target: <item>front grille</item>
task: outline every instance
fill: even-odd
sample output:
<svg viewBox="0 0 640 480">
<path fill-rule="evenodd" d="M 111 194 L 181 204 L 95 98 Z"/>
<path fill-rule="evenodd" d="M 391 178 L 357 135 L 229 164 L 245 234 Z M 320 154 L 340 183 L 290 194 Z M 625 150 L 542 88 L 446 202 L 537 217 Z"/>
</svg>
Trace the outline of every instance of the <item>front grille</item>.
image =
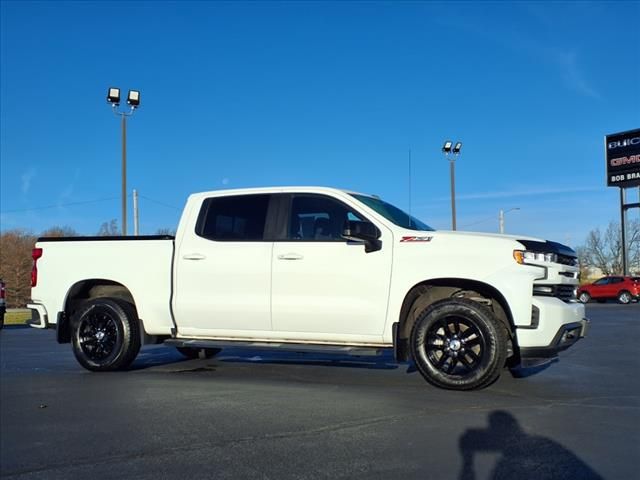
<svg viewBox="0 0 640 480">
<path fill-rule="evenodd" d="M 572 257 L 567 255 L 558 254 L 557 257 L 557 263 L 570 266 L 576 266 L 578 265 L 578 261 L 576 257 Z"/>
<path fill-rule="evenodd" d="M 566 302 L 568 302 L 575 299 L 575 286 L 571 285 L 555 285 L 555 296 Z"/>
<path fill-rule="evenodd" d="M 537 296 L 547 296 L 554 297 L 558 298 L 567 303 L 575 301 L 576 298 L 574 294 L 576 286 L 568 284 L 557 284 L 555 285 L 534 285 L 533 294 Z"/>
</svg>

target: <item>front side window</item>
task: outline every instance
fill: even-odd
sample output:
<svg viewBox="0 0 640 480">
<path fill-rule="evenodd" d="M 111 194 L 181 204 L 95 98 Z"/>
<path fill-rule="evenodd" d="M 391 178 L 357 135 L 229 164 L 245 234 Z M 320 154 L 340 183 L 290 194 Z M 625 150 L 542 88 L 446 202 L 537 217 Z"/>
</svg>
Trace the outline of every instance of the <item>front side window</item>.
<svg viewBox="0 0 640 480">
<path fill-rule="evenodd" d="M 355 198 L 369 207 L 396 225 L 410 230 L 423 231 L 433 231 L 434 229 L 421 221 L 398 208 L 378 198 L 359 194 L 350 194 Z"/>
<path fill-rule="evenodd" d="M 596 285 L 600 286 L 605 285 L 609 283 L 609 278 L 602 278 L 594 282 L 594 285 Z"/>
<path fill-rule="evenodd" d="M 209 240 L 222 241 L 263 241 L 267 214 L 271 195 L 263 194 L 253 195 L 232 196 L 208 198 L 204 201 L 201 209 L 196 227 L 196 234 Z"/>
<path fill-rule="evenodd" d="M 347 241 L 341 236 L 347 221 L 365 221 L 363 217 L 352 209 L 341 202 L 332 198 L 320 195 L 295 195 L 292 200 L 287 239 L 295 241 Z"/>
</svg>

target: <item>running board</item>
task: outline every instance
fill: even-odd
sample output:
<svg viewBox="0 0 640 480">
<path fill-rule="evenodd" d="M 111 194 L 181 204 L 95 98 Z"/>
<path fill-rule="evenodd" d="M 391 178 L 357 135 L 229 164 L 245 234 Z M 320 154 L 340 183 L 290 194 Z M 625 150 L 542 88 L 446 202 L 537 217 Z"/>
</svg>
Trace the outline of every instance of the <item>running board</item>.
<svg viewBox="0 0 640 480">
<path fill-rule="evenodd" d="M 378 356 L 385 350 L 389 349 L 392 347 L 366 347 L 350 346 L 315 344 L 306 344 L 275 342 L 262 342 L 219 340 L 187 339 L 173 339 L 164 340 L 164 344 L 173 347 L 206 348 L 227 348 L 231 347 L 252 349 L 269 350 L 283 350 L 304 353 L 329 353 L 360 356 Z"/>
</svg>

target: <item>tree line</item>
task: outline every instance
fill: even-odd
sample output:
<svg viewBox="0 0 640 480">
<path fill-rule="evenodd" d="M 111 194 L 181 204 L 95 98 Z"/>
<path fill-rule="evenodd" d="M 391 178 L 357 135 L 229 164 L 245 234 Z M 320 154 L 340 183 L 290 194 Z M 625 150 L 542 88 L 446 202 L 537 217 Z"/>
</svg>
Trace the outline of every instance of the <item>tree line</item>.
<svg viewBox="0 0 640 480">
<path fill-rule="evenodd" d="M 31 252 L 38 237 L 53 237 L 80 236 L 73 228 L 66 226 L 57 226 L 46 230 L 38 236 L 24 229 L 6 230 L 0 236 L 0 277 L 6 284 L 7 306 L 11 308 L 24 307 L 30 298 L 30 284 L 32 263 Z M 612 221 L 603 232 L 598 228 L 590 231 L 584 244 L 576 249 L 580 263 L 582 281 L 590 280 L 597 275 L 622 274 L 622 244 L 620 224 Z M 628 269 L 631 274 L 640 275 L 640 220 L 635 220 L 628 223 L 626 234 L 628 249 Z M 101 225 L 96 235 L 101 236 L 116 236 L 121 234 L 117 221 L 113 219 Z M 173 235 L 176 231 L 166 228 L 161 228 L 155 234 Z"/>
<path fill-rule="evenodd" d="M 81 236 L 77 231 L 68 226 L 55 226 L 44 231 L 37 235 L 30 231 L 23 229 L 15 229 L 3 231 L 0 235 L 0 278 L 6 283 L 6 302 L 8 308 L 18 308 L 25 307 L 30 298 L 31 291 L 31 271 L 33 262 L 31 254 L 38 237 L 66 237 Z M 95 235 L 99 236 L 117 236 L 121 234 L 117 221 L 114 219 L 107 222 L 102 223 Z M 171 229 L 163 228 L 158 230 L 157 234 L 175 234 Z"/>
<path fill-rule="evenodd" d="M 587 236 L 585 243 L 576 249 L 581 267 L 581 277 L 583 281 L 599 275 L 618 275 L 622 273 L 622 239 L 620 223 L 610 222 L 607 228 L 603 231 L 598 228 L 591 230 Z M 627 252 L 627 271 L 633 275 L 640 275 L 640 219 L 627 222 L 626 234 Z"/>
</svg>

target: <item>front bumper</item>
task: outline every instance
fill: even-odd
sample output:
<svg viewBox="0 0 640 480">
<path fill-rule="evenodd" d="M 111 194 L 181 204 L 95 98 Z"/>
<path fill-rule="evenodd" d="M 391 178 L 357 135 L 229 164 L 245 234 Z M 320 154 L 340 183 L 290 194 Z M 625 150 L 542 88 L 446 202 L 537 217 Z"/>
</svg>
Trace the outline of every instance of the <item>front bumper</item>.
<svg viewBox="0 0 640 480">
<path fill-rule="evenodd" d="M 588 319 L 584 318 L 578 322 L 571 323 L 562 325 L 558 330 L 550 344 L 542 347 L 520 347 L 520 356 L 522 359 L 541 358 L 551 358 L 556 356 L 561 351 L 565 350 L 573 345 L 580 339 L 585 337 L 589 329 L 590 323 Z"/>
<path fill-rule="evenodd" d="M 589 322 L 586 318 L 584 305 L 576 302 L 565 302 L 556 297 L 532 296 L 532 320 L 530 325 L 518 326 L 516 330 L 517 342 L 519 350 L 519 357 L 522 365 L 534 365 L 540 362 L 556 357 L 559 352 L 565 350 L 573 345 L 588 333 Z"/>
</svg>

